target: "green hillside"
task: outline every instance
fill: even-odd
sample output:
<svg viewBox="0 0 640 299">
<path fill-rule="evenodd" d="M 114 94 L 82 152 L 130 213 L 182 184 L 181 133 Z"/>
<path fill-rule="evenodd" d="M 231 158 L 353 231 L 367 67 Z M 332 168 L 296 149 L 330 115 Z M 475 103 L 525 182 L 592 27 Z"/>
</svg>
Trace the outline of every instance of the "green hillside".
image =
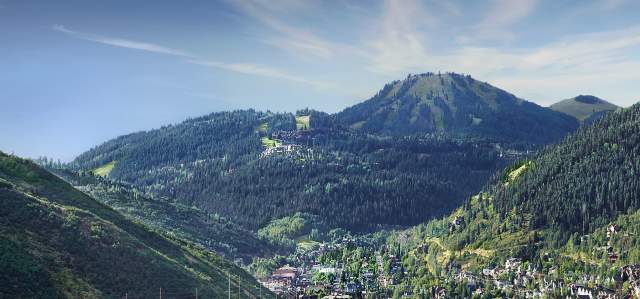
<svg viewBox="0 0 640 299">
<path fill-rule="evenodd" d="M 420 132 L 442 132 L 456 136 L 479 136 L 510 141 L 521 141 L 533 143 L 546 143 L 560 139 L 577 128 L 577 121 L 562 114 L 520 99 L 505 91 L 467 76 L 453 73 L 441 74 L 426 73 L 418 75 L 411 75 L 404 80 L 388 84 L 372 98 L 342 111 L 336 115 L 340 122 L 356 129 L 371 132 L 404 135 Z"/>
<path fill-rule="evenodd" d="M 227 272 L 233 276 L 233 291 L 237 297 L 237 283 L 241 284 L 241 298 L 256 298 L 259 291 L 257 282 L 247 273 L 218 256 L 180 239 L 154 232 L 142 225 L 128 220 L 120 214 L 79 191 L 55 176 L 29 161 L 0 153 L 0 196 L 3 205 L 0 215 L 0 298 L 121 298 L 126 295 L 131 298 L 148 298 L 158 296 L 161 288 L 167 298 L 194 296 L 197 288 L 199 296 L 221 298 L 227 294 Z"/>
<path fill-rule="evenodd" d="M 597 97 L 588 95 L 580 95 L 570 99 L 563 100 L 548 107 L 551 109 L 571 116 L 583 123 L 591 123 L 602 116 L 604 113 L 615 110 L 619 107 Z"/>
<path fill-rule="evenodd" d="M 261 256 L 268 255 L 279 249 L 262 240 L 254 232 L 244 229 L 218 214 L 206 212 L 195 207 L 190 207 L 168 198 L 160 197 L 156 198 L 130 185 L 119 183 L 83 172 L 75 172 L 63 169 L 52 168 L 49 170 L 61 177 L 78 189 L 88 194 L 92 197 L 128 217 L 156 230 L 184 239 L 220 254 L 232 260 L 238 258 L 248 262 L 254 256 Z"/>
<path fill-rule="evenodd" d="M 395 136 L 373 135 L 340 127 L 329 115 L 307 110 L 299 113 L 310 118 L 297 119 L 293 114 L 278 114 L 249 110 L 215 113 L 154 130 L 122 136 L 98 146 L 78 157 L 70 166 L 78 170 L 90 171 L 114 160 L 118 161 L 109 174 L 110 179 L 126 182 L 154 197 L 175 199 L 177 203 L 211 214 L 217 214 L 254 232 L 273 220 L 301 212 L 317 215 L 330 226 L 362 231 L 386 227 L 414 225 L 449 212 L 465 198 L 478 191 L 494 172 L 514 159 L 500 154 L 509 149 L 522 156 L 531 145 L 523 143 L 499 143 L 481 138 L 456 138 L 435 134 L 417 134 L 413 136 Z M 301 122 L 307 129 L 296 129 Z"/>
<path fill-rule="evenodd" d="M 622 296 L 632 292 L 638 281 L 626 281 L 621 277 L 624 266 L 640 264 L 640 227 L 638 223 L 640 208 L 640 178 L 637 174 L 640 167 L 640 103 L 629 108 L 610 113 L 592 126 L 586 126 L 560 143 L 550 147 L 534 159 L 520 162 L 507 169 L 481 192 L 450 215 L 393 235 L 388 241 L 389 246 L 398 246 L 405 268 L 410 269 L 403 283 L 417 290 L 441 287 L 458 296 L 469 296 L 479 287 L 484 289 L 484 296 L 524 297 L 543 290 L 551 298 L 570 296 L 570 285 L 581 285 L 593 291 Z M 507 265 L 514 258 L 522 261 L 520 270 L 507 269 Z M 500 269 L 500 275 L 483 274 L 484 269 Z M 523 284 L 512 282 L 517 278 L 526 277 L 527 282 Z M 556 287 L 548 289 L 546 283 L 555 283 Z M 471 279 L 477 284 L 472 287 L 468 284 Z M 612 234 L 609 229 L 613 223 L 615 228 Z M 508 283 L 509 288 L 497 287 Z"/>
</svg>

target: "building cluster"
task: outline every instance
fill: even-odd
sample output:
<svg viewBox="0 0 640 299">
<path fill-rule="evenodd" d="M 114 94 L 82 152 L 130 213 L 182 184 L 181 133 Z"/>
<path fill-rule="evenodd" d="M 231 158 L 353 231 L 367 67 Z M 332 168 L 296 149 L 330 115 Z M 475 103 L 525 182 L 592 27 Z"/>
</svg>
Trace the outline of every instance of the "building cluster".
<svg viewBox="0 0 640 299">
<path fill-rule="evenodd" d="M 300 145 L 292 144 L 281 144 L 274 146 L 265 148 L 261 154 L 260 153 L 260 158 L 264 158 L 276 155 L 287 155 L 298 154 L 302 152 L 302 148 Z"/>
<path fill-rule="evenodd" d="M 383 294 L 390 295 L 390 290 L 397 292 L 399 286 L 404 286 L 400 293 L 406 298 L 413 298 L 413 287 L 405 283 L 408 275 L 399 256 L 391 253 L 395 249 L 387 245 L 379 251 L 370 252 L 370 256 L 357 260 L 359 272 L 353 274 L 354 265 L 353 261 L 338 261 L 322 264 L 318 260 L 326 261 L 324 254 L 328 254 L 348 248 L 364 247 L 371 246 L 356 238 L 349 237 L 330 243 L 321 243 L 310 249 L 296 253 L 290 261 L 294 266 L 285 266 L 275 270 L 269 278 L 261 283 L 275 293 L 290 298 L 315 298 L 334 299 L 361 298 L 368 294 Z M 552 266 L 541 272 L 534 265 L 516 257 L 509 257 L 502 264 L 471 273 L 453 262 L 443 270 L 446 275 L 442 284 L 418 292 L 431 298 L 448 298 L 451 284 L 459 286 L 464 285 L 475 298 L 498 291 L 519 298 L 553 298 L 559 296 L 563 298 L 596 298 L 603 299 L 640 298 L 640 265 L 627 265 L 621 268 L 619 273 L 610 277 L 604 277 L 593 274 L 580 274 L 570 271 L 560 274 L 558 266 Z M 612 248 L 612 237 L 619 232 L 619 227 L 612 225 L 607 227 L 607 248 Z M 449 229 L 456 229 L 464 224 L 463 217 L 457 217 L 449 223 Z M 429 247 L 425 244 L 417 248 L 418 252 L 426 252 Z M 552 257 L 546 256 L 547 262 L 552 262 Z M 323 294 L 324 298 L 315 294 Z"/>
<path fill-rule="evenodd" d="M 359 298 L 369 293 L 374 293 L 399 283 L 398 275 L 404 271 L 399 258 L 394 255 L 384 255 L 380 252 L 376 256 L 375 265 L 367 260 L 358 261 L 359 265 L 359 273 L 352 273 L 343 262 L 339 261 L 324 264 L 318 262 L 320 256 L 331 251 L 340 251 L 347 246 L 356 247 L 364 247 L 360 240 L 347 237 L 329 244 L 323 243 L 303 252 L 298 252 L 289 259 L 290 264 L 274 270 L 268 278 L 259 281 L 266 287 L 276 294 L 292 298 L 322 298 L 312 294 L 326 294 L 326 298 Z M 384 269 L 385 259 L 391 274 L 385 274 L 374 269 Z"/>
</svg>

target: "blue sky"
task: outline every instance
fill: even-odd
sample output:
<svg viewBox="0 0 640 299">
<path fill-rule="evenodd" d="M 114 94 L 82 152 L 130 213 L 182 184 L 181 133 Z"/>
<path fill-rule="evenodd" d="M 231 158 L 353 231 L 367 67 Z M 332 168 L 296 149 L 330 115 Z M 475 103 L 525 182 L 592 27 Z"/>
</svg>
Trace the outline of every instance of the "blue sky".
<svg viewBox="0 0 640 299">
<path fill-rule="evenodd" d="M 469 74 L 543 106 L 580 94 L 593 94 L 625 107 L 639 100 L 640 58 L 640 1 L 628 0 L 576 1 L 507 0 L 461 1 L 347 1 L 240 0 L 218 1 L 52 1 L 0 0 L 0 126 L 0 150 L 28 157 L 44 155 L 68 160 L 93 146 L 119 135 L 152 128 L 219 110 L 251 108 L 276 111 L 292 111 L 305 106 L 333 113 L 370 97 L 386 83 L 413 73 L 451 71 Z"/>
</svg>

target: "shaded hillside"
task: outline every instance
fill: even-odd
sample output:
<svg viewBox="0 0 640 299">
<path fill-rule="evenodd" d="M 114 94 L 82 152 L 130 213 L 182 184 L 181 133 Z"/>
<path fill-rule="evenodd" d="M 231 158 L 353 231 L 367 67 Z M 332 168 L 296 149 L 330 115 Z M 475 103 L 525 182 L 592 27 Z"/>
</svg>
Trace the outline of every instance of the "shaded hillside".
<svg viewBox="0 0 640 299">
<path fill-rule="evenodd" d="M 388 84 L 371 99 L 346 109 L 336 115 L 340 122 L 353 128 L 369 132 L 403 135 L 430 132 L 442 132 L 456 136 L 481 136 L 509 142 L 518 141 L 534 143 L 548 143 L 559 139 L 577 128 L 577 121 L 562 114 L 520 99 L 509 93 L 483 82 L 479 82 L 468 76 L 453 73 L 441 74 L 426 73 L 419 75 L 411 75 L 404 80 Z"/>
<path fill-rule="evenodd" d="M 31 162 L 0 153 L 0 197 L 4 206 L 0 211 L 0 278 L 3 282 L 0 286 L 0 297 L 13 298 L 58 298 L 63 297 L 120 298 L 126 295 L 132 298 L 157 296 L 162 288 L 166 297 L 194 296 L 196 288 L 202 297 L 224 297 L 227 290 L 227 272 L 234 276 L 233 286 L 242 283 L 242 296 L 255 298 L 258 291 L 258 284 L 250 275 L 218 256 L 177 238 L 168 238 L 128 220 L 124 216 L 78 191 L 65 182 Z"/>
<path fill-rule="evenodd" d="M 107 142 L 79 156 L 73 163 L 74 167 L 104 174 L 109 168 L 108 177 L 135 185 L 147 193 L 176 199 L 186 206 L 195 206 L 210 213 L 217 213 L 254 231 L 271 220 L 302 212 L 318 215 L 330 226 L 362 230 L 393 225 L 413 225 L 447 212 L 459 204 L 462 199 L 478 190 L 494 172 L 511 159 L 499 156 L 502 150 L 511 149 L 518 153 L 527 149 L 527 145 L 498 144 L 480 139 L 454 139 L 433 134 L 425 134 L 406 137 L 372 135 L 341 129 L 328 115 L 310 111 L 308 118 L 303 115 L 263 113 L 250 110 L 212 114 L 155 130 L 123 136 Z"/>
<path fill-rule="evenodd" d="M 550 109 L 569 115 L 584 123 L 590 124 L 601 117 L 608 112 L 615 110 L 619 107 L 597 97 L 588 95 L 580 95 L 570 99 L 563 100 L 550 106 Z"/>
<path fill-rule="evenodd" d="M 270 254 L 279 249 L 258 238 L 254 232 L 244 229 L 238 225 L 231 222 L 219 214 L 209 213 L 195 207 L 183 205 L 179 201 L 161 197 L 155 198 L 130 185 L 114 182 L 108 179 L 94 176 L 87 172 L 76 172 L 60 169 L 50 169 L 56 174 L 68 181 L 75 187 L 133 220 L 143 223 L 150 227 L 192 242 L 222 255 L 230 259 L 241 258 L 249 262 L 253 256 L 262 256 Z"/>
</svg>

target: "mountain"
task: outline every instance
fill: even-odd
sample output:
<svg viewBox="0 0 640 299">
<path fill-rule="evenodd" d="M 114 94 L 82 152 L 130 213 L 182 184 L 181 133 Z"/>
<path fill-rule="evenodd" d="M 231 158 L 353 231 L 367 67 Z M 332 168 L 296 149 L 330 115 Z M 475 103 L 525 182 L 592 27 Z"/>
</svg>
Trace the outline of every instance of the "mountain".
<svg viewBox="0 0 640 299">
<path fill-rule="evenodd" d="M 510 149 L 514 154 L 525 153 L 528 146 L 521 144 L 503 144 L 482 140 L 464 140 L 431 135 L 399 136 L 379 136 L 343 129 L 329 115 L 307 111 L 308 115 L 279 114 L 249 110 L 215 113 L 159 129 L 122 136 L 94 148 L 78 157 L 71 165 L 78 170 L 92 171 L 135 186 L 149 194 L 176 199 L 183 205 L 196 207 L 212 214 L 217 213 L 246 228 L 256 231 L 273 220 L 302 212 L 320 216 L 329 226 L 360 230 L 367 230 L 396 225 L 413 225 L 448 212 L 459 204 L 461 199 L 477 191 L 493 172 L 508 163 L 512 157 L 499 154 Z"/>
<path fill-rule="evenodd" d="M 575 296 L 578 286 L 595 297 L 598 294 L 617 296 L 608 298 L 622 298 L 635 291 L 636 296 L 640 296 L 640 276 L 631 273 L 640 267 L 640 179 L 637 174 L 640 168 L 640 103 L 628 108 L 609 113 L 591 126 L 585 126 L 558 144 L 549 147 L 534 158 L 521 160 L 505 170 L 481 191 L 448 216 L 396 233 L 388 242 L 389 249 L 397 247 L 407 272 L 403 284 L 409 285 L 415 290 L 423 290 L 444 288 L 454 296 L 470 296 L 473 291 L 481 288 L 483 296 L 530 297 L 537 293 L 553 298 Z"/>
<path fill-rule="evenodd" d="M 229 259 L 241 258 L 245 261 L 250 261 L 253 256 L 266 256 L 282 249 L 270 245 L 267 241 L 258 237 L 256 233 L 243 228 L 220 215 L 209 213 L 195 207 L 183 205 L 177 200 L 164 197 L 155 197 L 140 190 L 134 186 L 117 182 L 86 172 L 75 172 L 65 169 L 57 168 L 52 164 L 44 163 L 49 170 L 71 184 L 76 188 L 86 193 L 100 202 L 114 209 L 129 218 L 142 223 L 151 228 L 171 234 L 220 254 Z"/>
<path fill-rule="evenodd" d="M 405 135 L 422 132 L 442 132 L 458 136 L 481 136 L 509 142 L 518 141 L 534 143 L 546 143 L 558 140 L 577 128 L 578 124 L 575 120 L 562 114 L 523 100 L 505 91 L 467 76 L 453 73 L 441 74 L 426 73 L 419 75 L 411 75 L 404 80 L 389 83 L 371 99 L 346 109 L 336 115 L 338 120 L 349 127 L 368 132 Z"/>
<path fill-rule="evenodd" d="M 157 129 L 125 135 L 106 142 L 78 156 L 70 165 L 76 170 L 87 171 L 132 185 L 149 195 L 174 199 L 182 205 L 197 208 L 207 213 L 221 215 L 249 230 L 256 232 L 273 220 L 291 216 L 298 212 L 319 216 L 330 228 L 340 227 L 355 231 L 366 231 L 389 227 L 414 225 L 447 214 L 469 196 L 479 191 L 495 171 L 578 128 L 578 122 L 570 116 L 524 101 L 502 90 L 458 74 L 422 74 L 389 84 L 372 99 L 333 115 L 306 109 L 295 114 L 262 112 L 251 110 L 214 113 Z"/>
<path fill-rule="evenodd" d="M 582 123 L 591 123 L 598 119 L 608 112 L 615 110 L 620 107 L 601 99 L 590 95 L 580 95 L 570 99 L 566 99 L 549 106 L 550 109 L 572 116 Z"/>
<path fill-rule="evenodd" d="M 218 256 L 200 247 L 172 236 L 153 231 L 142 225 L 129 220 L 119 213 L 88 196 L 32 162 L 0 153 L 0 196 L 3 206 L 0 212 L 0 297 L 13 298 L 90 298 L 153 297 L 162 292 L 165 297 L 178 297 L 195 296 L 197 291 L 200 296 L 220 298 L 226 296 L 228 272 L 232 275 L 233 292 L 237 292 L 240 282 L 242 296 L 255 298 L 259 292 L 259 285 L 249 274 Z"/>
</svg>

